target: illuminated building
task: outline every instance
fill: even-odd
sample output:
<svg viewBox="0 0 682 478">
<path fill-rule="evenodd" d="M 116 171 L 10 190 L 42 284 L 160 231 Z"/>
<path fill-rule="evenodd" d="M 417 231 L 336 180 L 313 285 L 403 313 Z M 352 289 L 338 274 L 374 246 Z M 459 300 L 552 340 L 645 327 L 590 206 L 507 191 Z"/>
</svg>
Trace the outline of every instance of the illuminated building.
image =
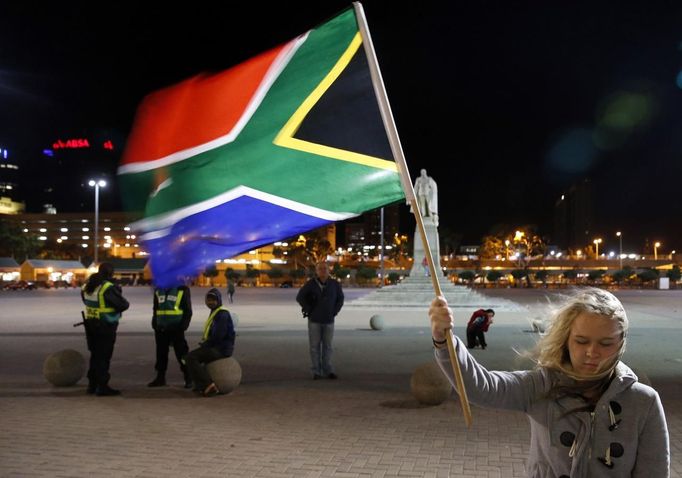
<svg viewBox="0 0 682 478">
<path fill-rule="evenodd" d="M 0 214 L 17 214 L 23 212 L 25 208 L 25 204 L 20 201 L 19 178 L 19 166 L 10 157 L 9 151 L 7 149 L 0 147 Z"/>
<path fill-rule="evenodd" d="M 23 234 L 27 234 L 36 239 L 47 248 L 68 255 L 74 256 L 78 255 L 92 257 L 94 253 L 94 216 L 92 212 L 84 213 L 59 213 L 55 214 L 35 213 L 20 214 L 8 217 L 21 229 Z M 118 212 L 100 212 L 98 239 L 99 254 L 101 261 L 107 257 L 130 258 L 142 258 L 147 256 L 146 252 L 142 250 L 134 231 L 130 229 L 129 224 L 134 220 L 129 214 Z"/>
</svg>

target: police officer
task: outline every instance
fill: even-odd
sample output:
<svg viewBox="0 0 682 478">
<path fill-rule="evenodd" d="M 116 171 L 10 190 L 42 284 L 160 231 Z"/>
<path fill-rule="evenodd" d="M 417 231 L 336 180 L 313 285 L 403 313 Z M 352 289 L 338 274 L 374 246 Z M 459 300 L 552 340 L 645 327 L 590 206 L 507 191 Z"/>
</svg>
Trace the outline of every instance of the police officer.
<svg viewBox="0 0 682 478">
<path fill-rule="evenodd" d="M 154 293 L 152 327 L 155 333 L 156 351 L 156 362 L 155 367 L 157 374 L 155 379 L 147 385 L 151 387 L 166 386 L 166 372 L 168 364 L 169 347 L 172 345 L 184 377 L 185 388 L 191 388 L 192 384 L 184 359 L 189 350 L 184 334 L 190 323 L 192 315 L 190 289 L 182 285 L 174 288 L 156 288 Z"/>
<path fill-rule="evenodd" d="M 116 338 L 116 332 L 122 312 L 129 308 L 129 303 L 122 295 L 121 288 L 113 283 L 114 266 L 105 262 L 100 265 L 97 273 L 91 275 L 81 291 L 81 298 L 85 305 L 84 322 L 88 348 L 90 352 L 87 393 L 102 396 L 120 395 L 121 391 L 111 388 L 108 384 L 110 378 L 109 369 Z"/>
</svg>

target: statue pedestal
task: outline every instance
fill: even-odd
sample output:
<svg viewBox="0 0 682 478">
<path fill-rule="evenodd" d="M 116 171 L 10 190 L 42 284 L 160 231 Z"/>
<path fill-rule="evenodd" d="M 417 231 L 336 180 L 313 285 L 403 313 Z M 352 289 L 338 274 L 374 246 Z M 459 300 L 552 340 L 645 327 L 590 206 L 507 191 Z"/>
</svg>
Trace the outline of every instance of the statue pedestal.
<svg viewBox="0 0 682 478">
<path fill-rule="evenodd" d="M 413 265 L 409 275 L 413 277 L 418 275 L 425 276 L 428 274 L 428 266 L 423 265 L 425 254 L 425 248 L 420 234 L 417 228 L 415 228 L 414 239 L 414 244 Z M 423 218 L 426 235 L 434 262 L 436 268 L 440 270 L 440 254 L 439 237 L 437 227 L 432 217 L 425 217 Z"/>
</svg>

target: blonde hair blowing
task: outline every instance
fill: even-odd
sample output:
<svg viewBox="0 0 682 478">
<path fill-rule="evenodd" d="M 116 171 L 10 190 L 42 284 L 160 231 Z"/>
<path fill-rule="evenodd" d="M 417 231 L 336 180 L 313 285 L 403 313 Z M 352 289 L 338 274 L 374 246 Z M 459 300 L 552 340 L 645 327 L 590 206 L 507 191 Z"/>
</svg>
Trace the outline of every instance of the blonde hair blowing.
<svg viewBox="0 0 682 478">
<path fill-rule="evenodd" d="M 597 288 L 589 287 L 579 289 L 572 293 L 562 305 L 553 312 L 547 332 L 537 344 L 536 355 L 538 365 L 560 371 L 577 380 L 595 380 L 606 376 L 610 374 L 625 351 L 627 330 L 629 325 L 626 313 L 621 302 L 610 292 Z M 578 375 L 572 368 L 567 344 L 574 319 L 583 312 L 601 315 L 617 322 L 622 334 L 622 338 L 619 350 L 612 361 L 602 365 L 598 374 L 589 376 Z"/>
</svg>

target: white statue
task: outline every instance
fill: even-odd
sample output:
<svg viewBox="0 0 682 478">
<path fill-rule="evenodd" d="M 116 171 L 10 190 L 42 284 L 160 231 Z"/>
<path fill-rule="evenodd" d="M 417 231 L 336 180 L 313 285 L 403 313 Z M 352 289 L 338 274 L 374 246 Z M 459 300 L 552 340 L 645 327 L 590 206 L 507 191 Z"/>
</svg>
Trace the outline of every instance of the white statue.
<svg viewBox="0 0 682 478">
<path fill-rule="evenodd" d="M 434 223 L 438 226 L 438 208 L 437 187 L 436 183 L 432 178 L 428 176 L 425 169 L 421 169 L 421 174 L 416 180 L 414 186 L 414 190 L 418 206 L 423 217 L 431 217 Z"/>
</svg>

